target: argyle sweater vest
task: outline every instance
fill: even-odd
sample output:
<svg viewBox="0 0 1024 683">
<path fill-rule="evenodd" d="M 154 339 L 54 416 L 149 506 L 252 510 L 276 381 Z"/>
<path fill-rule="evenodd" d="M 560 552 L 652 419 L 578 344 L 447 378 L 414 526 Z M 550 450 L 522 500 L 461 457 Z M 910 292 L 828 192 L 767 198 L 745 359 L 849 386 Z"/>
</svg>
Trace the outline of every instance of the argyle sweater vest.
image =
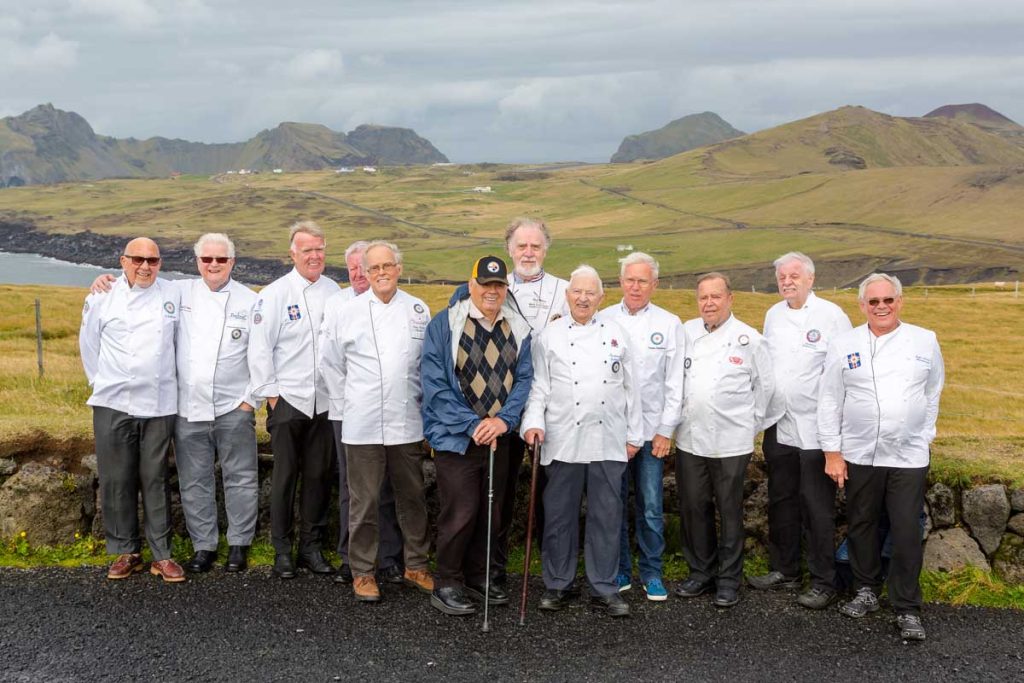
<svg viewBox="0 0 1024 683">
<path fill-rule="evenodd" d="M 468 317 L 460 338 L 455 371 L 461 388 L 470 408 L 481 418 L 492 417 L 498 413 L 507 399 L 513 384 L 518 352 L 518 346 L 508 321 L 503 319 L 489 331 L 474 318 Z"/>
</svg>

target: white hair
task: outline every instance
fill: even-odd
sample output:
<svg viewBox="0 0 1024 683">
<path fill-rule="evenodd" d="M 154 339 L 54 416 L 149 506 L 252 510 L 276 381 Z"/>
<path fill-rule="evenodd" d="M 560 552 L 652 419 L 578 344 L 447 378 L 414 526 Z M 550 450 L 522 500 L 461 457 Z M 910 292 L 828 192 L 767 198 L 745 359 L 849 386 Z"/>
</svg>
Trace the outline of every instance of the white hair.
<svg viewBox="0 0 1024 683">
<path fill-rule="evenodd" d="M 394 257 L 394 262 L 399 265 L 403 263 L 403 258 L 401 253 L 395 244 L 382 240 L 373 240 L 366 244 L 366 248 L 362 253 L 362 259 L 363 268 L 367 269 L 367 255 L 371 249 L 379 247 L 388 248 L 392 253 Z"/>
<path fill-rule="evenodd" d="M 653 281 L 657 280 L 659 275 L 659 264 L 653 257 L 643 252 L 636 251 L 631 253 L 622 259 L 621 258 L 620 277 L 624 278 L 626 269 L 629 265 L 644 264 L 650 268 Z"/>
<path fill-rule="evenodd" d="M 364 240 L 358 240 L 347 247 L 344 253 L 344 258 L 347 263 L 349 257 L 354 253 L 363 253 L 370 244 Z"/>
<path fill-rule="evenodd" d="M 883 281 L 891 283 L 896 297 L 902 297 L 902 285 L 899 279 L 895 276 L 883 273 L 873 273 L 864 279 L 859 286 L 858 299 L 863 302 L 865 298 L 866 289 L 872 284 L 876 282 Z"/>
<path fill-rule="evenodd" d="M 774 261 L 774 266 L 776 275 L 783 266 L 792 261 L 796 261 L 802 264 L 807 274 L 813 276 L 815 273 L 815 267 L 813 261 L 807 256 L 801 252 L 795 251 L 791 251 L 781 256 Z"/>
<path fill-rule="evenodd" d="M 309 220 L 305 220 L 294 223 L 290 228 L 290 249 L 294 250 L 295 241 L 295 236 L 300 233 L 307 234 L 321 239 L 326 244 L 325 234 L 323 230 L 315 221 Z"/>
<path fill-rule="evenodd" d="M 224 233 L 206 233 L 199 237 L 194 246 L 194 252 L 197 257 L 201 256 L 202 248 L 207 244 L 219 244 L 225 246 L 227 250 L 227 254 L 229 258 L 235 258 L 235 246 L 232 240 Z"/>
<path fill-rule="evenodd" d="M 596 269 L 586 264 L 581 264 L 571 273 L 569 281 L 570 285 L 579 278 L 586 277 L 592 278 L 597 282 L 599 294 L 603 294 L 603 285 L 600 277 Z"/>
</svg>

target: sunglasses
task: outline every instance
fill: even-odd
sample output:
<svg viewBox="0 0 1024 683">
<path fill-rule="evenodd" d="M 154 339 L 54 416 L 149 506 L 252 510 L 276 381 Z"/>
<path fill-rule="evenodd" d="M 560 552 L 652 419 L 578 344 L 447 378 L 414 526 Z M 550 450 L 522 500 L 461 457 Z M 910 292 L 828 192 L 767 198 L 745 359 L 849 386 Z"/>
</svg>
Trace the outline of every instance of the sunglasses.
<svg viewBox="0 0 1024 683">
<path fill-rule="evenodd" d="M 154 266 L 160 263 L 162 257 L 147 257 L 131 255 L 126 254 L 122 257 L 129 259 L 133 265 L 140 266 L 144 263 Z"/>
<path fill-rule="evenodd" d="M 872 298 L 867 301 L 868 306 L 872 308 L 878 307 L 879 305 L 883 303 L 887 306 L 891 306 L 895 303 L 896 299 L 895 297 L 886 297 L 884 298 Z"/>
<path fill-rule="evenodd" d="M 219 264 L 226 264 L 230 259 L 230 257 L 218 256 L 219 257 L 205 256 L 198 257 L 202 263 L 206 264 L 210 264 L 215 261 Z"/>
</svg>

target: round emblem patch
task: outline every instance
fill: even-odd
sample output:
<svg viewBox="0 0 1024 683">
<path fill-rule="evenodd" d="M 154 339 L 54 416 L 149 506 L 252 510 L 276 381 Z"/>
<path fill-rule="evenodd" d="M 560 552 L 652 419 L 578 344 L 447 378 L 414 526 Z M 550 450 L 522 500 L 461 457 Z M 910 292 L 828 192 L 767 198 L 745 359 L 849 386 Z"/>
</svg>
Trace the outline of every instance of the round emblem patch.
<svg viewBox="0 0 1024 683">
<path fill-rule="evenodd" d="M 656 346 L 660 346 L 664 341 L 664 335 L 660 332 L 655 332 L 651 334 L 650 340 L 652 344 Z"/>
<path fill-rule="evenodd" d="M 821 333 L 816 329 L 810 329 L 806 334 L 806 340 L 811 343 L 817 343 L 821 338 Z"/>
<path fill-rule="evenodd" d="M 486 265 L 487 270 L 491 273 L 496 273 L 499 271 L 499 267 L 498 262 L 492 261 Z"/>
<path fill-rule="evenodd" d="M 748 345 L 750 341 L 749 337 L 745 334 L 741 334 L 738 338 L 739 345 L 744 346 Z"/>
<path fill-rule="evenodd" d="M 236 340 L 241 338 L 242 334 L 242 330 L 235 328 L 237 329 L 232 330 L 231 337 Z"/>
<path fill-rule="evenodd" d="M 174 314 L 175 310 L 175 305 L 172 303 L 174 302 L 166 301 L 163 306 L 165 311 L 169 314 Z"/>
<path fill-rule="evenodd" d="M 413 308 L 416 313 L 420 313 L 421 315 L 424 311 L 424 307 L 419 303 L 416 303 Z"/>
<path fill-rule="evenodd" d="M 89 312 L 90 306 L 87 300 L 84 304 L 83 309 L 83 313 Z"/>
<path fill-rule="evenodd" d="M 612 364 L 611 368 L 613 373 L 618 373 L 619 370 L 621 366 L 619 361 L 614 361 Z"/>
<path fill-rule="evenodd" d="M 262 321 L 262 317 L 261 313 L 256 312 L 253 317 L 253 320 L 255 324 L 260 324 Z"/>
<path fill-rule="evenodd" d="M 685 369 L 689 369 L 691 367 L 692 363 L 692 359 L 690 358 L 685 358 L 684 363 L 684 367 Z"/>
</svg>

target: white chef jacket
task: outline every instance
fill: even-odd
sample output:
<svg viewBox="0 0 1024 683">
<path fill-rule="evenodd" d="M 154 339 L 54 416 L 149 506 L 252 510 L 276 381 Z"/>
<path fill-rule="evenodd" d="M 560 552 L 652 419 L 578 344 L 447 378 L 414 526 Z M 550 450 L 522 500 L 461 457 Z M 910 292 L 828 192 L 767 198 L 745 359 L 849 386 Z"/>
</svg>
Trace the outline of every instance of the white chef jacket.
<svg viewBox="0 0 1024 683">
<path fill-rule="evenodd" d="M 919 468 L 930 464 L 929 445 L 935 437 L 940 395 L 944 382 L 944 363 L 935 333 L 902 321 L 893 332 L 877 337 L 864 324 L 838 337 L 830 345 L 821 381 L 818 408 L 818 439 L 824 451 L 840 451 L 846 461 L 854 464 L 886 467 Z"/>
<path fill-rule="evenodd" d="M 541 332 L 554 316 L 568 317 L 570 314 L 566 297 L 568 282 L 544 271 L 539 279 L 531 281 L 523 281 L 514 272 L 509 275 L 509 291 L 513 294 L 520 309 L 535 334 Z"/>
<path fill-rule="evenodd" d="M 231 279 L 218 291 L 211 291 L 202 278 L 174 281 L 181 294 L 180 317 L 176 341 L 178 380 L 178 414 L 190 421 L 210 421 L 234 410 L 244 401 L 256 408 L 260 402 L 251 395 L 249 367 L 247 361 L 252 308 L 257 299 L 257 294 L 247 287 Z"/>
<path fill-rule="evenodd" d="M 308 417 L 328 411 L 328 395 L 319 378 L 317 350 L 319 334 L 328 298 L 342 295 L 336 282 L 322 275 L 314 282 L 309 282 L 294 269 L 260 291 L 253 310 L 248 356 L 253 396 L 257 401 L 279 396 Z"/>
<path fill-rule="evenodd" d="M 320 353 L 320 365 L 324 381 L 328 389 L 332 410 L 330 420 L 342 420 L 342 440 L 344 444 L 360 445 L 375 444 L 387 446 L 417 442 L 423 438 L 421 410 L 422 390 L 420 379 L 420 358 L 430 313 L 425 303 L 399 289 L 386 305 L 370 290 L 343 304 L 330 328 L 325 328 Z"/>
<path fill-rule="evenodd" d="M 555 460 L 570 463 L 587 463 L 597 461 L 627 461 L 626 443 L 639 447 L 643 445 L 642 402 L 631 343 L 625 330 L 615 321 L 598 312 L 586 326 L 575 322 L 571 316 L 551 321 L 532 344 L 534 378 L 520 428 L 523 437 L 529 429 L 541 429 L 545 432 L 541 464 L 548 465 Z"/>
<path fill-rule="evenodd" d="M 340 294 L 329 299 L 327 303 L 321 328 L 320 335 L 322 348 L 325 339 L 324 335 L 329 334 L 333 336 L 340 319 L 339 315 L 344 304 L 358 296 L 353 287 L 347 287 L 340 290 Z M 340 398 L 332 398 L 328 388 L 329 411 L 329 419 L 339 421 L 344 411 L 344 407 Z M 321 364 L 319 369 L 322 380 L 324 376 Z"/>
<path fill-rule="evenodd" d="M 753 452 L 755 435 L 779 419 L 772 407 L 774 384 L 771 357 L 763 337 L 753 328 L 732 316 L 713 332 L 708 332 L 701 317 L 685 322 L 684 393 L 682 421 L 675 434 L 677 447 L 683 451 L 705 457 L 733 457 Z"/>
<path fill-rule="evenodd" d="M 166 280 L 158 278 L 148 288 L 130 287 L 123 273 L 113 284 L 109 292 L 90 294 L 84 303 L 79 340 L 81 358 L 88 381 L 94 390 L 87 405 L 110 408 L 132 416 L 145 418 L 172 415 L 177 412 L 177 390 L 174 339 L 179 317 L 179 294 L 177 289 Z"/>
<path fill-rule="evenodd" d="M 817 409 L 818 387 L 829 343 L 837 336 L 852 329 L 850 320 L 840 307 L 831 302 L 817 297 L 812 291 L 801 309 L 791 309 L 784 299 L 767 310 L 764 323 L 764 337 L 768 342 L 774 368 L 776 397 L 785 411 L 777 424 L 777 442 L 804 450 L 818 450 L 817 429 Z"/>
<path fill-rule="evenodd" d="M 643 429 L 644 441 L 651 441 L 656 434 L 671 439 L 681 417 L 684 378 L 683 355 L 685 348 L 685 338 L 682 323 L 677 316 L 662 308 L 651 303 L 634 314 L 630 313 L 623 301 L 606 309 L 604 313 L 621 325 L 631 340 L 630 348 L 636 355 L 635 365 L 642 398 Z"/>
</svg>

